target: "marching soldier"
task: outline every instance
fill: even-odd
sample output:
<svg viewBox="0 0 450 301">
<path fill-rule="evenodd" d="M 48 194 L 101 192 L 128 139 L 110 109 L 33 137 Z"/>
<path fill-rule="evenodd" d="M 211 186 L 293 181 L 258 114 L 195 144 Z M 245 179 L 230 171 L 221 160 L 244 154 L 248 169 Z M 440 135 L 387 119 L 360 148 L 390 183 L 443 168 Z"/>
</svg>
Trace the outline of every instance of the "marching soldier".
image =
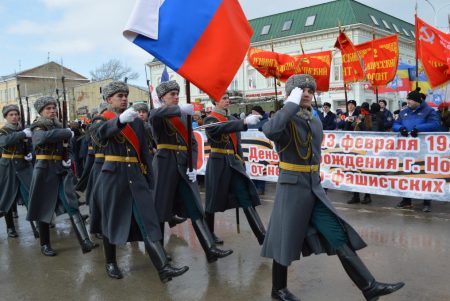
<svg viewBox="0 0 450 301">
<path fill-rule="evenodd" d="M 181 217 L 187 217 L 191 219 L 194 230 L 206 254 L 209 263 L 231 254 L 233 250 L 222 250 L 217 248 L 211 233 L 205 222 L 203 208 L 200 201 L 200 195 L 198 186 L 196 182 L 196 170 L 190 171 L 187 166 L 188 155 L 187 150 L 188 135 L 194 135 L 187 131 L 185 118 L 187 114 L 193 115 L 193 106 L 189 104 L 178 106 L 178 96 L 180 88 L 176 81 L 168 81 L 160 84 L 156 89 L 158 96 L 163 103 L 161 107 L 150 112 L 150 120 L 154 133 L 154 137 L 157 142 L 157 152 L 153 161 L 155 176 L 154 197 L 155 195 L 156 209 L 161 223 L 169 221 L 174 213 Z M 193 162 L 197 162 L 197 145 L 192 137 Z M 164 224 L 160 227 L 163 229 Z"/>
<path fill-rule="evenodd" d="M 146 131 L 148 142 L 148 147 L 150 154 L 151 162 L 153 161 L 154 155 L 156 152 L 156 147 L 157 147 L 155 139 L 153 137 L 153 132 L 150 123 L 148 122 L 149 114 L 149 109 L 147 104 L 143 103 L 137 103 L 132 106 L 138 114 L 138 116 L 144 123 Z M 186 218 L 181 218 L 174 214 L 168 223 L 171 228 L 186 221 Z M 164 232 L 164 229 L 161 231 Z M 170 261 L 170 256 L 169 259 Z"/>
<path fill-rule="evenodd" d="M 19 122 L 20 116 L 19 106 L 13 105 L 8 105 L 2 108 L 3 117 L 6 119 L 6 125 L 0 129 L 0 148 L 1 152 L 0 167 L 0 212 L 5 212 L 5 218 L 8 237 L 14 238 L 19 236 L 16 232 L 13 217 L 13 209 L 17 199 L 21 197 L 26 207 L 28 207 L 30 182 L 31 182 L 32 168 L 31 159 L 32 161 L 32 155 L 23 140 L 31 137 L 31 130 L 27 128 L 23 130 Z"/>
<path fill-rule="evenodd" d="M 257 124 L 262 116 L 249 114 L 243 121 L 232 116 L 227 116 L 227 110 L 230 104 L 229 95 L 225 93 L 219 102 L 212 102 L 216 105 L 213 110 L 205 120 L 205 124 L 221 122 L 222 123 L 212 126 L 206 128 L 206 134 L 211 147 L 211 151 L 206 168 L 205 183 L 206 188 L 205 215 L 208 226 L 214 237 L 216 244 L 224 243 L 214 233 L 214 212 L 222 212 L 230 208 L 242 207 L 251 228 L 257 239 L 260 245 L 263 243 L 265 235 L 265 228 L 258 214 L 255 209 L 255 206 L 260 205 L 260 200 L 254 184 L 247 175 L 241 145 L 241 140 L 240 131 L 247 131 L 247 125 L 252 125 Z"/>
<path fill-rule="evenodd" d="M 102 89 L 105 99 L 111 108 L 101 115 L 107 120 L 98 126 L 95 137 L 96 141 L 103 145 L 105 157 L 101 172 L 97 181 L 102 209 L 102 230 L 106 262 L 106 270 L 108 275 L 113 278 L 119 279 L 123 276 L 116 262 L 116 244 L 124 244 L 128 241 L 143 241 L 153 263 L 159 273 L 160 281 L 166 282 L 185 273 L 189 267 L 175 268 L 170 265 L 160 241 L 162 237 L 151 191 L 151 177 L 146 174 L 151 173 L 149 152 L 145 149 L 148 145 L 144 124 L 137 116 L 137 112 L 132 108 L 127 109 L 129 88 L 125 83 L 116 81 L 110 83 Z"/>
<path fill-rule="evenodd" d="M 84 161 L 82 174 L 81 175 L 76 186 L 76 190 L 82 192 L 86 190 L 91 171 L 94 164 L 95 158 L 95 153 L 93 144 L 91 140 L 91 137 L 87 133 L 92 124 L 90 124 L 89 126 L 88 124 L 84 137 L 81 139 L 85 139 L 87 143 L 87 155 Z M 86 199 L 86 203 L 89 204 L 88 199 L 87 197 Z"/>
<path fill-rule="evenodd" d="M 316 87 L 315 80 L 310 75 L 292 75 L 286 83 L 286 93 L 288 97 L 283 108 L 274 115 L 263 127 L 264 134 L 275 143 L 280 159 L 279 165 L 280 169 L 275 198 L 275 202 L 262 250 L 262 256 L 273 259 L 272 297 L 278 300 L 299 300 L 287 288 L 287 268 L 293 260 L 300 260 L 300 253 L 304 256 L 323 253 L 337 254 L 346 272 L 363 294 L 366 300 L 378 300 L 379 296 L 392 293 L 403 287 L 405 283 L 387 284 L 377 282 L 358 256 L 355 251 L 364 248 L 366 244 L 353 228 L 340 216 L 332 205 L 321 185 L 319 170 L 323 132 L 321 123 L 319 119 L 313 118 L 311 104 Z"/>
<path fill-rule="evenodd" d="M 73 183 L 74 183 L 74 176 L 70 168 L 71 164 L 71 160 L 63 160 L 63 140 L 70 140 L 73 136 L 73 132 L 67 128 L 62 128 L 62 124 L 56 119 L 56 101 L 52 96 L 39 97 L 34 104 L 36 110 L 40 115 L 36 121 L 31 125 L 33 145 L 36 155 L 36 160 L 31 181 L 29 210 L 26 218 L 30 221 L 39 221 L 39 228 L 41 247 L 41 252 L 46 256 L 55 256 L 56 252 L 51 248 L 50 239 L 49 226 L 56 208 L 58 213 L 68 213 L 73 227 L 77 236 L 83 253 L 89 252 L 97 246 L 90 239 L 83 220 L 78 208 L 78 200 Z"/>
<path fill-rule="evenodd" d="M 104 162 L 104 145 L 97 141 L 95 137 L 96 128 L 103 122 L 107 121 L 101 114 L 108 108 L 108 104 L 106 102 L 102 102 L 97 109 L 97 115 L 93 117 L 91 123 L 86 132 L 86 138 L 90 140 L 93 148 L 94 156 L 94 162 L 87 182 L 85 194 L 87 204 L 89 204 L 90 214 L 90 233 L 94 234 L 98 239 L 103 239 L 102 232 L 102 221 L 101 219 L 102 215 L 101 211 L 102 205 L 99 193 L 100 185 L 96 185 Z"/>
</svg>

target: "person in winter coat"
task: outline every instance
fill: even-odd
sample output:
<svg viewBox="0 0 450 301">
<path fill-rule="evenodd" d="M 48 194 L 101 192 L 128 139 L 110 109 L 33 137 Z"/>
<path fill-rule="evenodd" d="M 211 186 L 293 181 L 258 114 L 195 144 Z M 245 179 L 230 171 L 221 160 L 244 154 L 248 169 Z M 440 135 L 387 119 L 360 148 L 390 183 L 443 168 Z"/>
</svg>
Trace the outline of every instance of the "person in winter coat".
<svg viewBox="0 0 450 301">
<path fill-rule="evenodd" d="M 402 136 L 407 137 L 410 135 L 412 137 L 417 137 L 418 133 L 427 132 L 437 132 L 441 131 L 441 122 L 439 114 L 425 102 L 426 95 L 420 92 L 420 86 L 407 95 L 407 107 L 400 111 L 398 119 L 393 123 L 393 132 L 399 132 Z M 402 209 L 407 208 L 411 208 L 412 206 L 411 198 L 403 198 L 401 202 L 397 204 L 396 208 Z M 431 200 L 423 200 L 423 212 L 431 212 Z"/>
<path fill-rule="evenodd" d="M 331 203 L 322 187 L 319 170 L 323 132 L 320 120 L 312 117 L 311 104 L 316 87 L 315 80 L 310 75 L 292 75 L 286 82 L 286 91 L 287 99 L 283 108 L 274 115 L 263 127 L 264 134 L 274 142 L 280 158 L 279 166 L 280 170 L 277 185 L 274 206 L 262 249 L 261 256 L 273 259 L 272 282 L 272 297 L 278 300 L 300 300 L 287 289 L 287 267 L 295 260 L 299 260 L 301 254 L 305 256 L 322 253 L 337 254 L 346 272 L 363 294 L 366 300 L 377 300 L 379 296 L 389 294 L 398 290 L 403 287 L 405 283 L 388 284 L 377 282 L 355 251 L 364 248 L 366 244 L 354 229 L 338 213 Z"/>
</svg>

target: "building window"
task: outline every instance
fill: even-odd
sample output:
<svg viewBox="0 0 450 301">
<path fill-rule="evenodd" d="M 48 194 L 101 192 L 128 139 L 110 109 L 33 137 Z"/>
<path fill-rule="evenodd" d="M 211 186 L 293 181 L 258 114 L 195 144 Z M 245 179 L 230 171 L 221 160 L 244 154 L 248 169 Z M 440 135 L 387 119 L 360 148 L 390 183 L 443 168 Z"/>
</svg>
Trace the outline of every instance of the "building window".
<svg viewBox="0 0 450 301">
<path fill-rule="evenodd" d="M 269 88 L 273 88 L 274 86 L 274 79 L 273 77 L 270 77 L 266 78 L 266 86 Z"/>
<path fill-rule="evenodd" d="M 334 81 L 341 81 L 343 80 L 343 76 L 342 71 L 343 73 L 342 66 L 342 58 L 335 58 L 333 59 L 334 65 L 333 69 L 334 77 Z"/>
<path fill-rule="evenodd" d="M 261 31 L 261 35 L 265 35 L 269 33 L 271 27 L 270 23 L 269 25 L 265 25 L 262 29 Z"/>
<path fill-rule="evenodd" d="M 392 23 L 393 26 L 395 30 L 399 33 L 400 33 L 400 31 L 398 27 L 397 28 L 396 24 Z"/>
<path fill-rule="evenodd" d="M 311 15 L 313 16 L 308 16 L 305 23 L 305 26 L 311 26 L 313 25 L 315 21 L 316 15 Z"/>
<path fill-rule="evenodd" d="M 403 32 L 404 32 L 406 36 L 410 36 L 410 35 L 407 30 L 406 31 L 403 27 Z"/>
<path fill-rule="evenodd" d="M 238 90 L 238 82 L 237 78 L 234 78 L 230 84 L 229 89 L 230 90 Z"/>
<path fill-rule="evenodd" d="M 289 31 L 291 29 L 292 23 L 294 21 L 290 20 L 287 20 L 289 21 L 285 21 L 283 25 L 282 31 Z"/>
<path fill-rule="evenodd" d="M 248 71 L 248 77 L 247 75 L 248 81 L 248 88 L 251 89 L 255 89 L 256 87 L 256 71 L 255 69 L 251 69 L 249 70 Z"/>
<path fill-rule="evenodd" d="M 391 28 L 388 23 L 384 20 L 382 20 L 382 21 L 384 25 L 387 29 L 391 29 Z"/>
<path fill-rule="evenodd" d="M 372 20 L 375 25 L 379 25 L 379 24 L 376 18 L 372 15 L 370 15 L 370 16 Z"/>
</svg>

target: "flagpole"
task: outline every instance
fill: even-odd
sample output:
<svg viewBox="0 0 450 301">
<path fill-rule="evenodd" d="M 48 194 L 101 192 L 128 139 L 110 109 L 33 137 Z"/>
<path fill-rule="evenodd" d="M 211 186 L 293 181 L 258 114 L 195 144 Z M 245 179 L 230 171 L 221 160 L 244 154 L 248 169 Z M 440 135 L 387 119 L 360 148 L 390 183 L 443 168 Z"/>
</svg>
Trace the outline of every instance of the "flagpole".
<svg viewBox="0 0 450 301">
<path fill-rule="evenodd" d="M 417 89 L 419 85 L 418 80 L 419 73 L 418 68 L 418 46 L 416 40 L 415 43 L 415 60 L 416 66 L 415 66 L 416 84 L 416 89 Z M 415 23 L 416 37 L 417 35 L 417 15 L 418 17 L 417 13 L 418 7 L 417 8 L 417 3 L 416 1 L 415 12 Z"/>
<path fill-rule="evenodd" d="M 188 157 L 187 160 L 189 172 L 193 170 L 192 141 L 192 116 L 188 114 L 187 117 L 187 129 L 188 133 L 187 150 Z M 189 80 L 185 80 L 186 98 L 187 103 L 190 104 L 191 102 L 190 86 L 190 82 Z"/>
<path fill-rule="evenodd" d="M 378 86 L 375 86 L 375 89 L 376 103 L 380 102 L 379 101 L 379 95 Z M 373 40 L 371 41 L 375 40 L 375 32 L 374 27 L 372 27 L 372 30 Z M 372 50 L 373 48 L 373 43 L 372 45 Z"/>
<path fill-rule="evenodd" d="M 275 98 L 275 111 L 278 111 L 280 108 L 278 100 L 277 85 L 277 77 L 275 74 L 274 78 L 274 82 Z M 273 41 L 271 41 L 271 51 L 274 52 L 274 48 Z"/>
<path fill-rule="evenodd" d="M 316 108 L 318 111 L 318 106 L 316 96 L 314 92 L 313 96 Z M 302 53 L 303 54 L 305 54 L 301 39 L 298 41 L 300 41 L 300 45 Z"/>
</svg>

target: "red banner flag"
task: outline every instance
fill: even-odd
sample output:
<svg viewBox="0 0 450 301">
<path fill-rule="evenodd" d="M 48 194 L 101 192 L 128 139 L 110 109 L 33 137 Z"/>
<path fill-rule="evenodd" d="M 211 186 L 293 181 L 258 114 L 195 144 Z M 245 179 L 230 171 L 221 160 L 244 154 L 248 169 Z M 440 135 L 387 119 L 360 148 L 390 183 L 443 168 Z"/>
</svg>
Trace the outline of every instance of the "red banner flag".
<svg viewBox="0 0 450 301">
<path fill-rule="evenodd" d="M 447 34 L 429 25 L 416 16 L 416 44 L 418 57 L 421 61 L 429 81 L 432 87 L 440 86 L 450 80 L 450 34 Z"/>
<path fill-rule="evenodd" d="M 350 82 L 361 81 L 365 80 L 365 78 L 362 59 L 357 52 L 354 45 L 344 32 L 340 32 L 335 44 L 335 47 L 341 50 L 342 56 L 342 62 L 343 70 L 344 82 Z"/>
<path fill-rule="evenodd" d="M 328 91 L 329 89 L 330 76 L 332 55 L 332 51 L 323 51 L 314 53 L 304 54 L 293 56 L 298 62 L 296 70 L 296 74 L 308 74 L 312 76 L 316 81 L 317 87 L 317 91 Z"/>
<path fill-rule="evenodd" d="M 250 48 L 248 55 L 249 63 L 265 77 L 275 77 L 284 83 L 292 74 L 308 74 L 315 78 L 317 85 L 317 91 L 328 91 L 331 65 L 331 59 L 332 55 L 331 51 L 326 51 L 314 53 L 291 56 L 286 54 L 277 53 L 254 48 Z"/>
<path fill-rule="evenodd" d="M 354 46 L 364 63 L 366 70 L 366 77 L 372 86 L 377 87 L 386 85 L 394 79 L 397 70 L 399 53 L 398 44 L 398 36 L 395 34 L 390 36 L 373 40 Z"/>
</svg>

